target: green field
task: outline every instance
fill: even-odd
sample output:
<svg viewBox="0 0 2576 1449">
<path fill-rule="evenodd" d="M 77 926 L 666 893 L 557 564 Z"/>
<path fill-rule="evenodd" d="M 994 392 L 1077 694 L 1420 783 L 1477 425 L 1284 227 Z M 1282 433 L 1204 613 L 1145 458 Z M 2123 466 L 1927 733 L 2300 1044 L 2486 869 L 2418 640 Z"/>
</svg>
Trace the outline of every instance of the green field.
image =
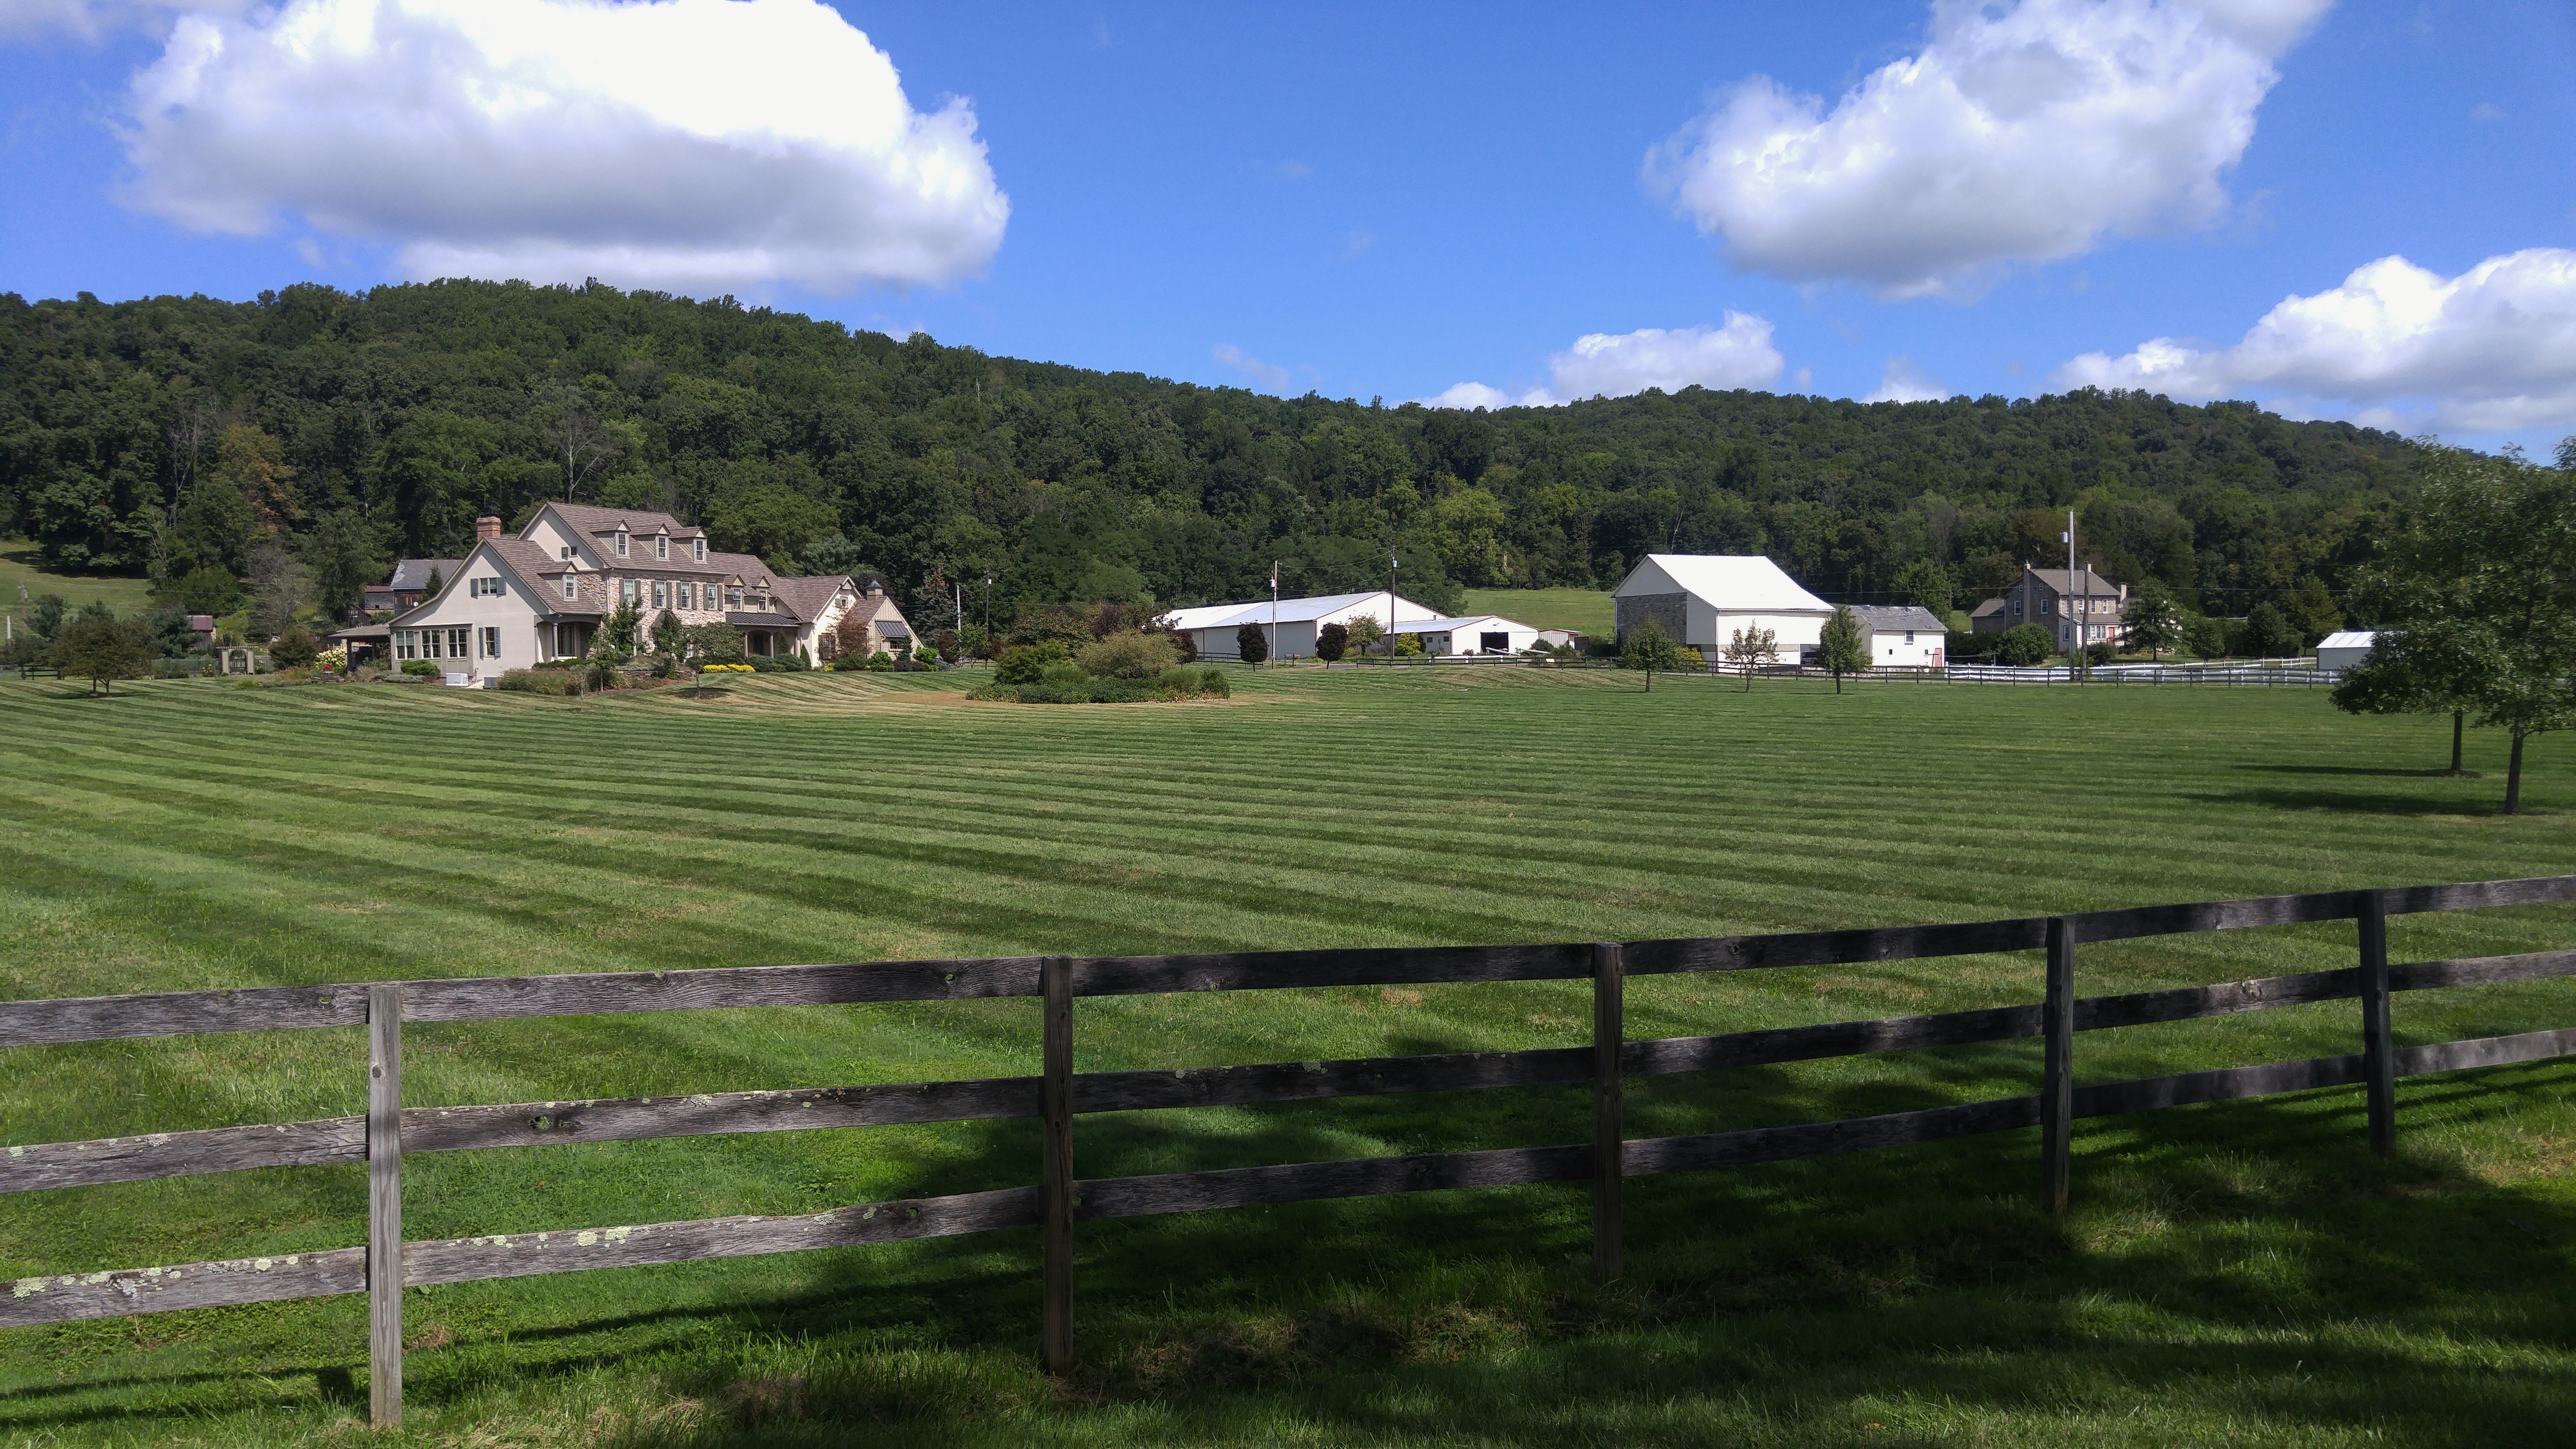
<svg viewBox="0 0 2576 1449">
<path fill-rule="evenodd" d="M 1576 630 L 1596 638 L 1609 638 L 1615 623 L 1612 597 L 1607 591 L 1573 588 L 1539 589 L 1465 589 L 1468 613 L 1492 613 L 1540 628 Z"/>
<path fill-rule="evenodd" d="M 96 599 L 121 612 L 139 611 L 148 605 L 149 580 L 106 575 L 64 574 L 48 571 L 41 562 L 37 545 L 26 540 L 0 539 L 0 611 L 23 618 L 26 605 L 20 595 L 22 587 L 30 600 L 48 593 L 61 594 L 74 609 Z"/>
<path fill-rule="evenodd" d="M 1638 938 L 1923 921 L 2576 869 L 2569 739 L 2537 741 L 2523 818 L 2496 816 L 2501 778 L 2446 779 L 2447 722 L 2344 718 L 2315 690 L 2080 690 L 1666 679 L 1649 695 L 1615 672 L 1255 672 L 1223 703 L 1078 707 L 971 704 L 922 676 L 752 676 L 715 691 L 574 702 L 391 685 L 136 684 L 103 701 L 50 681 L 0 683 L 0 997 L 389 978 L 947 956 Z M 2367 1155 L 2357 1090 L 2174 1110 L 2080 1126 L 2070 1216 L 2036 1211 L 2034 1133 L 1629 1184 L 1628 1277 L 1589 1286 L 1587 1198 L 1579 1187 L 1425 1194 L 1083 1226 L 1077 1375 L 1059 1386 L 1037 1372 L 1034 1232 L 443 1288 L 410 1297 L 406 1442 L 481 1446 L 701 1444 L 2489 1444 L 2564 1441 L 2576 1412 L 2576 1066 L 2540 1064 L 2400 1083 L 2400 1155 Z M 420 1105 L 1010 1075 L 1037 1069 L 1035 1004 L 1017 1000 L 411 1026 L 405 1100 Z M 1007 1121 L 416 1156 L 406 1163 L 406 1233 L 423 1238 L 773 1212 L 1033 1182 L 1035 1126 Z M 341 1299 L 0 1332 L 0 1444 L 339 1444 L 366 1437 L 363 1305 Z M 1090 1000 L 1076 1004 L 1077 1071 L 1583 1043 L 1588 990 L 1570 982 Z M 363 1042 L 349 1029 L 0 1050 L 0 1142 L 11 1145 L 362 1111 Z M 361 1243 L 364 1177 L 356 1167 L 257 1172 L 0 1198 L 0 1278 Z M 1584 1139 L 1589 1094 L 1573 1087 L 1083 1118 L 1076 1141 L 1083 1176 Z M 1644 1136 L 1889 1111 L 2032 1089 L 2032 1043 L 1635 1081 L 1629 1130 Z M 2041 963 L 2025 955 L 1633 982 L 1630 1032 L 1675 1035 L 2036 1000 Z M 2339 1003 L 2083 1036 L 2080 1081 L 2354 1050 L 2355 1009 Z M 2348 923 L 2086 946 L 2078 966 L 2088 994 L 2349 965 Z M 2400 1043 L 2571 1024 L 2563 981 L 2401 996 Z M 2561 907 L 2394 920 L 2398 960 L 2567 947 L 2576 913 Z M 2501 741 L 2472 734 L 2471 768 L 2500 769 Z"/>
</svg>

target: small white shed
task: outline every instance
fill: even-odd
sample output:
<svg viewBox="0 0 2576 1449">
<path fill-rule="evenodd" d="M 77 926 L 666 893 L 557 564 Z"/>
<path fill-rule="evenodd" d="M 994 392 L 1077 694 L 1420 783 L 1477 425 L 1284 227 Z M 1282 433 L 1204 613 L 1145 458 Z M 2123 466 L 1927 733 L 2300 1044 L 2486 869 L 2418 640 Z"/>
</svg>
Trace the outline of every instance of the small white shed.
<svg viewBox="0 0 2576 1449">
<path fill-rule="evenodd" d="M 2316 652 L 2319 670 L 2330 673 L 2339 673 L 2362 660 L 2377 641 L 2377 630 L 2346 630 L 2329 634 L 2317 645 Z"/>
<path fill-rule="evenodd" d="M 1947 627 L 1928 610 L 1917 606 L 1854 606 L 1850 609 L 1861 621 L 1872 668 L 1900 667 L 1923 668 L 1942 667 L 1946 662 Z"/>
</svg>

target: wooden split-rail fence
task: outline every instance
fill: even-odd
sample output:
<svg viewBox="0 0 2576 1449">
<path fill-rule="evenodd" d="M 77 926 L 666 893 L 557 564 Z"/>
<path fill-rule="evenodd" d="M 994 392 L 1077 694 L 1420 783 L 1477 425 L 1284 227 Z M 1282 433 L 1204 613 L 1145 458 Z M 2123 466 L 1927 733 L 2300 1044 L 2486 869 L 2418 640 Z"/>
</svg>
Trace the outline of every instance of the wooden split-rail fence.
<svg viewBox="0 0 2576 1449">
<path fill-rule="evenodd" d="M 2068 1201 L 2071 1128 L 2076 1119 L 2359 1083 L 2365 1086 L 2370 1146 L 2391 1150 L 2396 1077 L 2576 1055 L 2576 1028 L 2395 1048 L 2389 1031 L 2392 993 L 2576 975 L 2576 949 L 2391 965 L 2387 916 L 2576 900 L 2576 876 L 2257 898 L 1980 922 L 1643 942 L 1088 958 L 1061 956 L 391 982 L 0 1002 L 0 1047 L 270 1029 L 366 1026 L 369 1110 L 362 1116 L 9 1147 L 0 1160 L 0 1191 L 42 1190 L 259 1168 L 367 1162 L 370 1206 L 366 1247 L 20 1278 L 0 1297 L 0 1328 L 342 1294 L 369 1295 L 372 1417 L 399 1420 L 402 1288 L 933 1237 L 1036 1225 L 1043 1230 L 1042 1352 L 1053 1372 L 1072 1366 L 1074 1224 L 1094 1220 L 1424 1190 L 1589 1181 L 1597 1275 L 1621 1271 L 1623 1180 L 2040 1127 L 2041 1194 L 2053 1211 Z M 403 1108 L 399 1089 L 403 1022 L 1007 997 L 1042 998 L 1041 1076 L 548 1103 Z M 1028 1187 L 854 1205 L 805 1216 L 728 1218 L 405 1242 L 401 1234 L 401 1156 L 414 1152 L 1015 1117 L 1043 1119 L 1039 1183 Z M 1079 1074 L 1072 1072 L 1074 998 L 1171 992 L 1590 979 L 1595 1038 L 1589 1047 Z M 1590 1142 L 1091 1179 L 1075 1177 L 1074 1119 L 1089 1113 L 1590 1082 L 1596 1110 Z M 2038 1093 L 1855 1119 L 1646 1139 L 1623 1135 L 1624 1078 L 2032 1038 L 2045 1042 Z M 1866 963 L 2036 949 L 2047 952 L 2045 1000 L 2037 1004 L 1695 1037 L 1629 1040 L 1623 1024 L 1627 976 Z M 2358 1053 L 2075 1087 L 2076 1033 L 2349 998 L 2361 1002 Z M 2354 967 L 2196 987 L 2079 999 L 2074 976 L 2079 943 L 2344 919 L 2359 923 Z"/>
</svg>

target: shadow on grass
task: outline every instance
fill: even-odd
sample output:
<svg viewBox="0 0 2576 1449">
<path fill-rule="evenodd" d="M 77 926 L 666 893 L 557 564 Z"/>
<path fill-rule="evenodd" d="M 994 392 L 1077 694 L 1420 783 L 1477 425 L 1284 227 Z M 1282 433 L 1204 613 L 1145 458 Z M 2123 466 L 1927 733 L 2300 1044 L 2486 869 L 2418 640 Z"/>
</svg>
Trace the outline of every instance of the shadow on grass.
<svg viewBox="0 0 2576 1449">
<path fill-rule="evenodd" d="M 2199 794 L 2196 798 L 2211 804 L 2252 805 L 2275 810 L 2320 811 L 2405 816 L 2487 816 L 2501 814 L 2500 800 L 2482 799 L 2472 800 L 2356 790 L 2256 788 Z M 2538 813 L 2526 807 L 2524 814 Z"/>
<path fill-rule="evenodd" d="M 1078 1240 L 1079 1371 L 1063 1385 L 1036 1373 L 1036 1233 L 1024 1230 L 817 1256 L 805 1293 L 583 1317 L 412 1358 L 410 1396 L 423 1410 L 619 1371 L 706 1406 L 695 1421 L 603 1443 L 824 1444 L 873 1425 L 872 1441 L 953 1446 L 1096 1438 L 1132 1442 L 1252 1442 L 1294 1431 L 1317 1442 L 1859 1441 L 1867 1424 L 1921 1413 L 2037 1440 L 2120 1418 L 2147 1440 L 2177 1441 L 2256 1425 L 2258 1435 L 2370 1433 L 2439 1446 L 2556 1441 L 2576 1404 L 2562 1358 L 2576 1330 L 2576 1294 L 2557 1246 L 2576 1236 L 2576 1210 L 2539 1190 L 2494 1187 L 2443 1157 L 2368 1158 L 2357 1092 L 2347 1089 L 2080 1124 L 2073 1219 L 2035 1208 L 2035 1135 L 2028 1130 L 1929 1146 L 1629 1182 L 1629 1276 L 1605 1288 L 1587 1283 L 1588 1203 L 1581 1185 L 1419 1194 L 1083 1224 Z M 1076 1144 L 1084 1176 L 1347 1156 L 1352 1133 L 1391 1129 L 1393 1150 L 1582 1140 L 1587 1092 L 1449 1094 L 1402 1122 L 1377 1116 L 1403 1098 L 1259 1109 L 1245 1130 L 1213 1133 L 1142 1113 L 1083 1119 Z M 1959 1091 L 1905 1081 L 1822 1087 L 1767 1068 L 1656 1082 L 1638 1114 L 1678 1131 L 1877 1113 L 1995 1094 L 2013 1059 L 1959 1064 Z M 2503 1119 L 2566 1088 L 2564 1066 L 2408 1084 L 2406 1110 Z M 987 1123 L 972 1149 L 923 1167 L 925 1193 L 1033 1178 L 1037 1136 L 1029 1123 Z M 171 1412 L 169 1401 L 8 1414 L 10 1406 L 114 1385 L 97 1380 L 0 1397 L 0 1426 L 134 1424 Z M 230 1384 L 202 1414 L 292 1408 L 267 1367 L 129 1382 Z M 325 1400 L 354 1401 L 348 1369 L 310 1368 Z"/>
<path fill-rule="evenodd" d="M 2424 769 L 2401 769 L 2359 766 L 2268 764 L 2236 764 L 2228 768 L 2240 771 L 2274 774 L 2411 778 L 2484 778 L 2478 771 L 2453 771 L 2446 768 Z"/>
</svg>

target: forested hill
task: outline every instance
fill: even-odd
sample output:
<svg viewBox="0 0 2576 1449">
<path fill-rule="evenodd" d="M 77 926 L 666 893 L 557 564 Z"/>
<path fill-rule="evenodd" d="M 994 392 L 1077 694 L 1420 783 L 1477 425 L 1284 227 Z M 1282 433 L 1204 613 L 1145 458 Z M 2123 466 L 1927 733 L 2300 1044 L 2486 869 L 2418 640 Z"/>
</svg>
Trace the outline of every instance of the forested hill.
<svg viewBox="0 0 2576 1449">
<path fill-rule="evenodd" d="M 1610 584 L 1645 551 L 1766 552 L 1819 594 L 1856 601 L 1922 592 L 1946 568 L 1965 604 L 2030 560 L 2060 558 L 2063 509 L 2080 509 L 2086 553 L 2117 580 L 2159 577 L 2213 614 L 2337 587 L 2412 472 L 2410 443 L 2340 423 L 2292 423 L 2243 403 L 2192 407 L 2132 393 L 1883 405 L 1705 389 L 1482 414 L 1263 394 L 1013 360 L 737 304 L 613 290 L 449 281 L 348 293 L 306 284 L 238 305 L 199 297 L 37 303 L 0 295 L 0 533 L 35 538 L 53 564 L 211 584 L 315 552 L 456 555 L 486 508 L 517 521 L 548 496 L 670 510 L 782 568 L 879 569 L 910 595 L 930 573 L 994 583 L 995 602 L 1148 599 L 1174 604 L 1261 595 L 1274 557 L 1296 594 L 1382 586 L 1391 545 L 1408 594 L 1453 604 L 1460 586 Z"/>
</svg>

